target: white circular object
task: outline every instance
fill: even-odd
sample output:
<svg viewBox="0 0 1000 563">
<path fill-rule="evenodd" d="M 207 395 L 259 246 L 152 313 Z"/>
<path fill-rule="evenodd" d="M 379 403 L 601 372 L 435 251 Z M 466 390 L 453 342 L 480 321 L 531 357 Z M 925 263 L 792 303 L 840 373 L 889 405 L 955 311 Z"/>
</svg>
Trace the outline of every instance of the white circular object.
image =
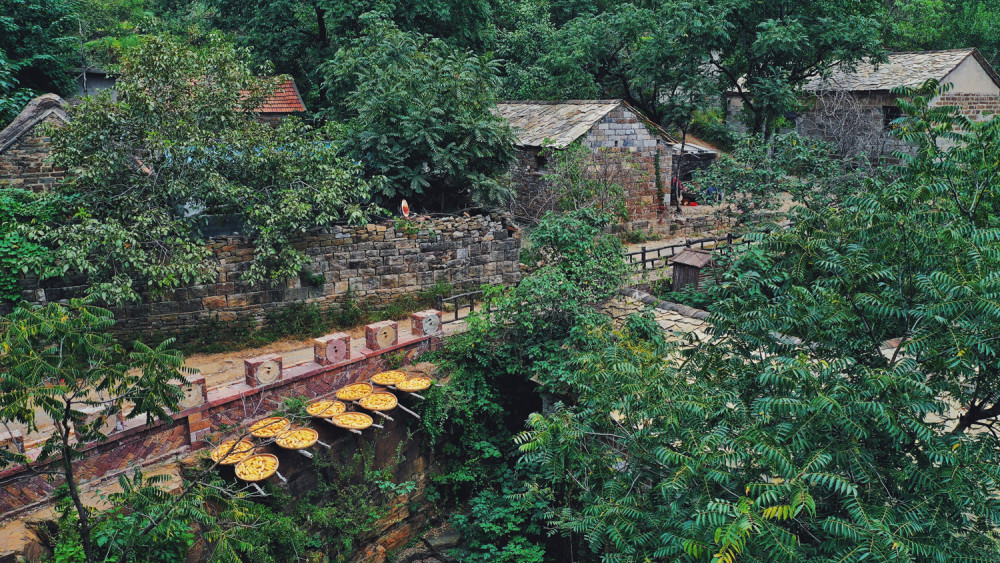
<svg viewBox="0 0 1000 563">
<path fill-rule="evenodd" d="M 259 365 L 254 373 L 259 384 L 269 384 L 278 380 L 280 376 L 280 368 L 276 362 L 272 360 L 267 360 Z"/>
<path fill-rule="evenodd" d="M 345 360 L 347 356 L 347 344 L 342 340 L 332 340 L 327 343 L 326 354 L 327 360 L 332 363 L 338 363 Z"/>
<path fill-rule="evenodd" d="M 376 343 L 380 349 L 387 348 L 394 344 L 396 337 L 396 333 L 394 327 L 387 326 L 379 329 L 375 336 Z"/>
<path fill-rule="evenodd" d="M 432 335 L 437 333 L 440 328 L 440 319 L 436 313 L 423 318 L 421 329 L 424 335 Z"/>
</svg>

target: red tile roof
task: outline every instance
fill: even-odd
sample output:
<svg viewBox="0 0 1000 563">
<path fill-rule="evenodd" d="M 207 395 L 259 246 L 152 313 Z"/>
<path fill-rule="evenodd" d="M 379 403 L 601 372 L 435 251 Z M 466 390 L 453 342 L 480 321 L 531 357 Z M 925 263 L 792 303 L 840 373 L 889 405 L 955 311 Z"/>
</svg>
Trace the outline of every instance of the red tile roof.
<svg viewBox="0 0 1000 563">
<path fill-rule="evenodd" d="M 289 78 L 280 84 L 276 90 L 256 111 L 261 114 L 283 114 L 305 112 L 306 110 L 293 79 Z"/>
</svg>

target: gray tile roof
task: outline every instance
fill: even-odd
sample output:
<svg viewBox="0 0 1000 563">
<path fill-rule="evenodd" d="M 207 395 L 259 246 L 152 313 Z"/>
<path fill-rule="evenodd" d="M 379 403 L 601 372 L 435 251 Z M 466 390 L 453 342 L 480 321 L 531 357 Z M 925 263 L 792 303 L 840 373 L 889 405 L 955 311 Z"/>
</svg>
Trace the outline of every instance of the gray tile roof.
<svg viewBox="0 0 1000 563">
<path fill-rule="evenodd" d="M 888 54 L 888 62 L 877 65 L 860 63 L 853 73 L 837 68 L 828 78 L 816 77 L 807 82 L 804 90 L 811 91 L 833 90 L 844 91 L 885 91 L 900 86 L 918 86 L 930 79 L 942 80 L 953 70 L 968 57 L 978 55 L 973 48 L 955 50 L 895 53 Z M 986 63 L 985 68 L 995 76 Z M 986 62 L 976 56 L 982 65 Z"/>
<path fill-rule="evenodd" d="M 563 102 L 531 101 L 518 101 L 502 102 L 497 104 L 496 113 L 507 120 L 510 124 L 520 145 L 533 147 L 550 146 L 557 148 L 563 148 L 582 136 L 609 113 L 623 104 L 621 99 L 613 100 L 571 100 Z"/>
</svg>

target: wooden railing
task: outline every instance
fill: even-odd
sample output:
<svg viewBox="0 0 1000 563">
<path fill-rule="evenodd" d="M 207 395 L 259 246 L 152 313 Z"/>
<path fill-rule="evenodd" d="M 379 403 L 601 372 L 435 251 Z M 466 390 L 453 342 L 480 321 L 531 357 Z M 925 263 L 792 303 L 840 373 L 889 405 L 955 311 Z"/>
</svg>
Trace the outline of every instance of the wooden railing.
<svg viewBox="0 0 1000 563">
<path fill-rule="evenodd" d="M 650 248 L 642 246 L 640 250 L 624 254 L 629 265 L 641 270 L 653 270 L 667 266 L 671 258 L 684 249 L 697 247 L 701 249 L 706 249 L 706 244 L 711 244 L 710 249 L 719 249 L 725 246 L 731 247 L 737 244 L 749 244 L 742 235 L 735 235 L 731 233 L 723 237 L 711 237 L 691 240 L 687 240 L 683 243 Z"/>
<path fill-rule="evenodd" d="M 468 309 L 469 313 L 475 311 L 476 304 L 476 300 L 484 295 L 484 291 L 473 291 L 447 297 L 437 296 L 436 308 L 442 312 L 442 323 L 451 323 L 459 320 L 460 311 L 464 309 Z M 446 308 L 446 304 L 453 304 L 454 310 L 449 320 L 449 313 Z M 486 308 L 487 312 L 492 310 L 491 302 L 486 302 Z M 479 308 L 482 309 L 482 303 Z"/>
</svg>

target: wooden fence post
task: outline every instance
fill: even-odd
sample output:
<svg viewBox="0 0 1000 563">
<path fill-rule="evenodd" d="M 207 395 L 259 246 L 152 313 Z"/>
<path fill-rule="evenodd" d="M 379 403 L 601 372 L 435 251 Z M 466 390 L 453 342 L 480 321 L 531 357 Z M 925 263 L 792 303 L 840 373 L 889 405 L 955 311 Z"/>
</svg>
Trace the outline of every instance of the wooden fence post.
<svg viewBox="0 0 1000 563">
<path fill-rule="evenodd" d="M 642 270 L 646 270 L 646 246 L 642 246 L 641 249 Z"/>
</svg>

